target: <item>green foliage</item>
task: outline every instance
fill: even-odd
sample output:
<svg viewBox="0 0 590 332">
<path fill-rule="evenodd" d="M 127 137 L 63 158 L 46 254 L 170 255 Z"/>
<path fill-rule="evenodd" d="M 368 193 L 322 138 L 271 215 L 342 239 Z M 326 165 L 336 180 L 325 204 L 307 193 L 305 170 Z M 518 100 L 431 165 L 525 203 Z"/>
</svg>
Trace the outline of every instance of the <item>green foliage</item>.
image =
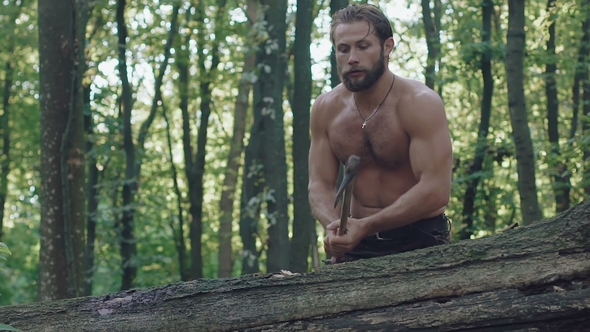
<svg viewBox="0 0 590 332">
<path fill-rule="evenodd" d="M 10 255 L 11 253 L 5 243 L 0 242 L 0 259 L 5 260 L 6 260 L 7 255 Z"/>
<path fill-rule="evenodd" d="M 11 253 L 5 243 L 0 242 L 0 260 L 6 260 L 7 255 L 11 255 Z M 17 329 L 11 326 L 4 324 L 0 323 L 0 331 L 18 331 Z M 0 266 L 0 272 L 3 270 L 1 264 Z M 0 276 L 0 281 L 4 279 L 4 278 Z M 0 292 L 0 296 L 2 295 Z"/>
</svg>

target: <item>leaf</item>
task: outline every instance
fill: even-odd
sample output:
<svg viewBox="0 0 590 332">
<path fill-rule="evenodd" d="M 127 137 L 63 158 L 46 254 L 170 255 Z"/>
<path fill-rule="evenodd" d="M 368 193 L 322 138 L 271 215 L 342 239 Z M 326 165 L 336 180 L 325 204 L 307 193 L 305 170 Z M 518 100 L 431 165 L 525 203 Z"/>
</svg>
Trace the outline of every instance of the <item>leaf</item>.
<svg viewBox="0 0 590 332">
<path fill-rule="evenodd" d="M 19 330 L 11 326 L 4 324 L 0 324 L 0 331 L 19 331 Z"/>
<path fill-rule="evenodd" d="M 0 257 L 4 255 L 11 255 L 11 253 L 8 248 L 4 243 L 0 242 Z"/>
</svg>

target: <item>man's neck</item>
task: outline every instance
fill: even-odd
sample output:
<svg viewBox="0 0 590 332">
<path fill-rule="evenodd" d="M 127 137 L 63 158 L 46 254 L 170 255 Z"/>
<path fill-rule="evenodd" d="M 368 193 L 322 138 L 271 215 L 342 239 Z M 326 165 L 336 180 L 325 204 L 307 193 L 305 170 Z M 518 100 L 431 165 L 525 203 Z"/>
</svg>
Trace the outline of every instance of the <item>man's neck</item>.
<svg viewBox="0 0 590 332">
<path fill-rule="evenodd" d="M 374 85 L 366 90 L 361 91 L 357 92 L 353 92 L 354 97 L 359 105 L 366 111 L 374 110 L 381 101 L 383 100 L 390 89 L 393 79 L 393 74 L 388 68 L 381 76 Z"/>
</svg>

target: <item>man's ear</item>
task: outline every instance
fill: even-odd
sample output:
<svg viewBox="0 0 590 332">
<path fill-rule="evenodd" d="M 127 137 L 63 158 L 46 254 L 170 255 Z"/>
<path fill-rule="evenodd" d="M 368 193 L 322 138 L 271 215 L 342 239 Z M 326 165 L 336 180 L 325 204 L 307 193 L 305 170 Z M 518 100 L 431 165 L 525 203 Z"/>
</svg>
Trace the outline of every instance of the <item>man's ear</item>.
<svg viewBox="0 0 590 332">
<path fill-rule="evenodd" d="M 392 37 L 390 37 L 385 41 L 383 50 L 384 54 L 383 55 L 388 57 L 394 49 L 395 43 Z"/>
</svg>

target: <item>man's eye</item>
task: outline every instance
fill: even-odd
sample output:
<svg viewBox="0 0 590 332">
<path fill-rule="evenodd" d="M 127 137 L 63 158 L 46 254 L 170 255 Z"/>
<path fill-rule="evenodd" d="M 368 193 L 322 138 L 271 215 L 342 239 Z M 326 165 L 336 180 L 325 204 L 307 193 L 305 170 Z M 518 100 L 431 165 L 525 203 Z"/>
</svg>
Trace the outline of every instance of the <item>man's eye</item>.
<svg viewBox="0 0 590 332">
<path fill-rule="evenodd" d="M 362 50 L 364 50 L 368 48 L 368 46 L 366 45 L 362 45 L 358 47 Z"/>
</svg>

